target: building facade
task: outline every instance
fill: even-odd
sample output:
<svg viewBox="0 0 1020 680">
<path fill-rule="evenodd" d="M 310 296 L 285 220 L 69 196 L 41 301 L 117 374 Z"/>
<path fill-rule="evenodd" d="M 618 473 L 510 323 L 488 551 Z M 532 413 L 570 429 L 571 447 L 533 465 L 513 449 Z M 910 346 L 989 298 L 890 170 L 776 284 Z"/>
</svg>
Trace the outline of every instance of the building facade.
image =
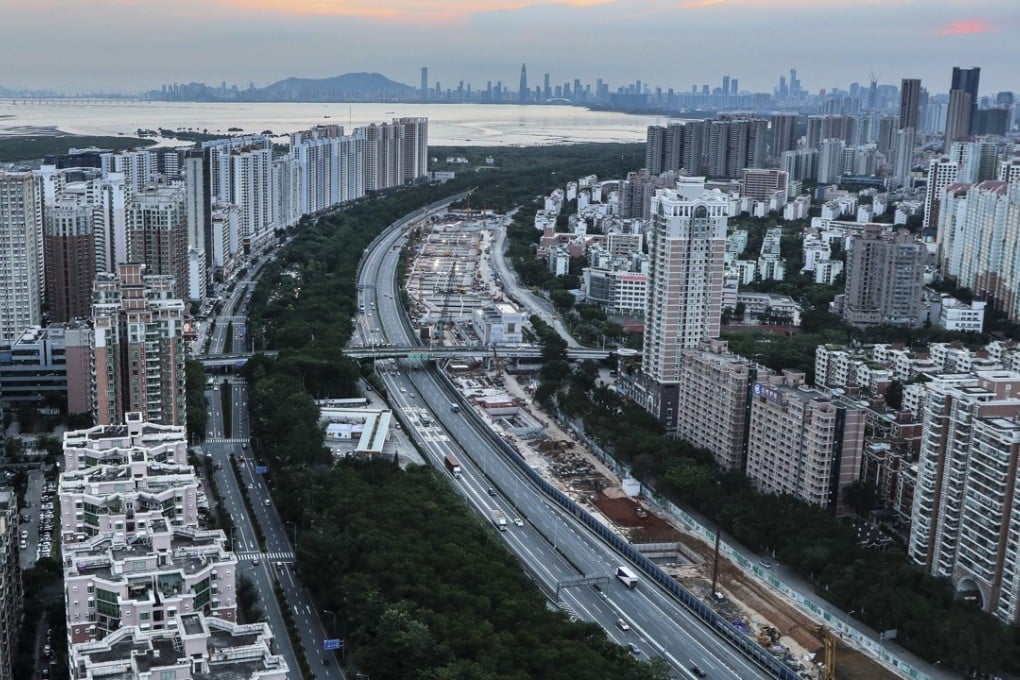
<svg viewBox="0 0 1020 680">
<path fill-rule="evenodd" d="M 786 372 L 781 376 L 774 376 L 755 382 L 752 387 L 747 446 L 746 474 L 759 491 L 764 493 L 792 495 L 812 505 L 833 510 L 839 514 L 851 511 L 844 491 L 859 478 L 865 431 L 865 415 L 860 408 L 833 398 L 824 392 L 808 388 L 803 383 L 803 374 Z"/>
<path fill-rule="evenodd" d="M 185 345 L 183 340 L 184 302 L 176 296 L 173 276 L 147 276 L 144 264 L 121 264 L 116 275 L 98 274 L 94 287 L 92 350 L 93 379 L 92 394 L 94 420 L 101 425 L 121 422 L 127 412 L 140 412 L 146 420 L 165 424 L 183 425 L 185 421 L 185 384 L 184 377 Z"/>
<path fill-rule="evenodd" d="M 703 178 L 679 178 L 676 189 L 658 190 L 652 200 L 652 217 L 649 233 L 650 265 L 644 340 L 643 373 L 651 383 L 644 402 L 646 408 L 659 417 L 670 431 L 675 429 L 678 404 L 678 384 L 680 379 L 681 349 L 698 347 L 702 341 L 719 336 L 721 315 L 727 217 L 729 201 L 719 190 L 706 191 Z"/>
<path fill-rule="evenodd" d="M 681 351 L 681 362 L 677 416 L 677 436 L 687 442 L 711 451 L 720 469 L 743 471 L 745 461 L 748 414 L 750 406 L 750 388 L 758 373 L 757 367 L 747 359 L 730 353 L 724 340 L 708 340 L 699 349 L 685 349 Z"/>
<path fill-rule="evenodd" d="M 920 323 L 926 248 L 905 229 L 894 234 L 886 230 L 886 224 L 866 223 L 862 235 L 853 237 L 847 258 L 845 292 L 840 301 L 842 316 L 847 322 L 859 327 L 878 325 L 916 326 Z"/>
<path fill-rule="evenodd" d="M 18 548 L 18 531 L 20 524 L 18 496 L 12 487 L 1 487 L 0 492 L 0 680 L 13 680 L 13 662 L 18 649 L 18 642 L 23 616 L 23 590 Z"/>
<path fill-rule="evenodd" d="M 1017 472 L 1020 453 L 1020 375 L 1014 371 L 981 371 L 971 374 L 936 375 L 925 387 L 923 433 L 908 552 L 911 559 L 932 575 L 950 579 L 959 593 L 1008 624 L 1015 625 L 1020 619 L 1020 513 Z"/>
<path fill-rule="evenodd" d="M 10 341 L 18 337 L 25 328 L 40 324 L 44 285 L 43 250 L 43 221 L 41 200 L 33 172 L 0 172 L 0 341 Z"/>
</svg>

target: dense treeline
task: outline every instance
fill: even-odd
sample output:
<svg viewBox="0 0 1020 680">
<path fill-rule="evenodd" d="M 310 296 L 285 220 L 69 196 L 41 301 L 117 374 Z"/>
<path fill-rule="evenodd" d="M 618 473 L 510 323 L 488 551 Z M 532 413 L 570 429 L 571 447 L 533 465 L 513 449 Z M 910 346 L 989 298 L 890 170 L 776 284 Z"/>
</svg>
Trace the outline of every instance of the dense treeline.
<svg viewBox="0 0 1020 680">
<path fill-rule="evenodd" d="M 667 677 L 635 661 L 626 650 L 610 642 L 596 624 L 571 623 L 563 613 L 549 610 L 537 589 L 524 577 L 518 564 L 483 522 L 478 521 L 433 470 L 415 467 L 402 472 L 390 461 L 347 461 L 327 471 L 293 467 L 276 485 L 283 513 L 304 525 L 298 557 L 303 573 L 316 575 L 307 581 L 318 604 L 337 613 L 335 634 L 344 638 L 360 669 L 372 677 L 400 679 L 429 678 L 543 678 L 547 679 Z"/>
<path fill-rule="evenodd" d="M 355 272 L 364 249 L 381 230 L 404 214 L 469 186 L 478 186 L 469 207 L 502 209 L 540 199 L 551 187 L 609 166 L 627 149 L 637 159 L 639 145 L 597 145 L 538 149 L 470 149 L 458 151 L 479 161 L 492 154 L 495 168 L 473 173 L 440 187 L 418 187 L 360 203 L 334 215 L 301 225 L 295 238 L 266 269 L 252 296 L 249 328 L 257 348 L 278 350 L 277 358 L 257 357 L 247 364 L 254 452 L 271 467 L 273 488 L 283 517 L 297 524 L 300 537 L 298 563 L 321 608 L 337 612 L 337 624 L 357 667 L 373 678 L 474 678 L 668 678 L 661 661 L 640 665 L 626 651 L 610 642 L 598 626 L 570 622 L 561 613 L 548 611 L 543 598 L 484 523 L 477 520 L 436 474 L 426 468 L 401 471 L 389 462 L 346 462 L 332 468 L 317 421 L 315 398 L 355 396 L 360 367 L 340 351 L 351 336 L 357 305 Z"/>
<path fill-rule="evenodd" d="M 187 416 L 186 427 L 189 440 L 194 441 L 201 441 L 205 436 L 208 415 L 204 392 L 207 378 L 201 362 L 188 360 L 185 365 L 186 405 L 186 412 Z"/>
</svg>

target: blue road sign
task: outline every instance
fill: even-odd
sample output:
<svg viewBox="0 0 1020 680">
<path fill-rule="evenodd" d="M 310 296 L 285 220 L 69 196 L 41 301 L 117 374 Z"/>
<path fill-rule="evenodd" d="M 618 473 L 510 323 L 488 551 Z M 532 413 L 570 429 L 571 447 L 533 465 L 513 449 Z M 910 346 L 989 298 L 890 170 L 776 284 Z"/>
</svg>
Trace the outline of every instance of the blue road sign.
<svg viewBox="0 0 1020 680">
<path fill-rule="evenodd" d="M 258 474 L 267 474 L 268 470 L 268 466 L 256 466 L 255 469 L 255 473 Z"/>
<path fill-rule="evenodd" d="M 323 643 L 323 649 L 326 651 L 336 650 L 342 648 L 344 642 L 340 639 L 325 639 Z"/>
</svg>

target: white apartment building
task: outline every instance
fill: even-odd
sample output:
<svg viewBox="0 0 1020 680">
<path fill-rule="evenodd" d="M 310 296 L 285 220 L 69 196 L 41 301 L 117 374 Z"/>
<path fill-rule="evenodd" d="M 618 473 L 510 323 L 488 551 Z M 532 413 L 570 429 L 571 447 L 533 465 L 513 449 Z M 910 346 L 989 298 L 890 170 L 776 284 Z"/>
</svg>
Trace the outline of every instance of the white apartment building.
<svg viewBox="0 0 1020 680">
<path fill-rule="evenodd" d="M 814 277 L 814 282 L 820 284 L 832 285 L 836 279 L 843 271 L 844 267 L 844 263 L 839 260 L 829 260 L 818 260 L 815 262 Z"/>
<path fill-rule="evenodd" d="M 583 288 L 587 302 L 603 307 L 607 313 L 634 316 L 643 316 L 646 308 L 648 283 L 648 274 L 623 269 L 595 268 L 584 268 L 583 273 Z"/>
<path fill-rule="evenodd" d="M 0 172 L 0 342 L 15 340 L 26 327 L 40 325 L 42 300 L 45 282 L 43 266 L 43 216 L 41 199 L 33 172 Z"/>
<path fill-rule="evenodd" d="M 704 177 L 686 177 L 678 179 L 676 189 L 658 189 L 652 200 L 652 218 L 648 238 L 651 263 L 648 281 L 648 298 L 644 338 L 643 373 L 654 385 L 643 399 L 644 406 L 666 423 L 667 431 L 675 429 L 681 349 L 698 347 L 703 340 L 718 337 L 722 308 L 722 288 L 729 198 L 719 190 L 706 191 Z"/>
<path fill-rule="evenodd" d="M 118 630 L 134 627 L 140 632 L 173 630 L 181 616 L 199 614 L 233 621 L 236 617 L 236 558 L 227 550 L 224 532 L 199 529 L 199 508 L 203 501 L 200 483 L 188 461 L 185 428 L 144 422 L 140 413 L 128 413 L 123 425 L 105 425 L 64 433 L 64 469 L 59 482 L 64 590 L 71 657 L 76 658 L 75 646 L 103 639 Z"/>
<path fill-rule="evenodd" d="M 975 300 L 968 304 L 948 296 L 944 296 L 941 301 L 939 315 L 938 325 L 944 329 L 954 331 L 975 332 L 979 333 L 983 330 L 986 302 Z"/>
<path fill-rule="evenodd" d="M 100 154 L 101 169 L 104 177 L 108 177 L 112 173 L 117 173 L 122 176 L 124 184 L 129 193 L 141 191 L 155 179 L 156 171 L 155 157 L 147 149 L 129 149 Z"/>
<path fill-rule="evenodd" d="M 982 371 L 972 374 L 938 374 L 927 384 L 923 407 L 923 433 L 908 552 L 910 557 L 932 575 L 950 579 L 959 593 L 975 599 L 980 606 L 1007 624 L 1014 625 L 1020 620 L 1020 506 L 1015 472 L 1020 454 L 1020 374 L 1012 371 Z"/>
<path fill-rule="evenodd" d="M 229 156 L 230 178 L 228 200 L 238 206 L 240 218 L 240 229 L 242 242 L 247 241 L 254 246 L 272 234 L 274 199 L 274 186 L 272 180 L 272 152 L 270 148 L 250 147 L 243 147 L 231 151 Z"/>
<path fill-rule="evenodd" d="M 957 182 L 959 170 L 958 163 L 945 156 L 934 158 L 930 161 L 924 203 L 924 213 L 922 225 L 925 230 L 936 227 L 939 223 L 939 213 L 942 195 L 946 187 L 950 184 Z M 941 241 L 942 235 L 938 233 L 936 240 Z"/>
</svg>

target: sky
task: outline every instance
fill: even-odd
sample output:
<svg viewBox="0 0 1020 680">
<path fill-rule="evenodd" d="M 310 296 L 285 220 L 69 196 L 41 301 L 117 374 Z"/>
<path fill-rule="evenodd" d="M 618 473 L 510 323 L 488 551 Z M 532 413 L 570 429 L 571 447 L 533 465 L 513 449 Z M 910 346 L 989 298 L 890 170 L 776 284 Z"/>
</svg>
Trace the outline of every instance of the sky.
<svg viewBox="0 0 1020 680">
<path fill-rule="evenodd" d="M 8 0 L 0 0 L 0 86 L 84 92 L 140 92 L 174 81 L 265 85 L 290 76 L 316 78 L 362 71 L 376 72 L 417 87 L 422 66 L 429 67 L 430 86 L 455 87 L 461 79 L 477 88 L 498 80 L 516 90 L 522 62 L 527 64 L 531 88 L 548 72 L 554 85 L 580 78 L 584 84 L 603 78 L 612 88 L 636 81 L 681 91 L 702 83 L 718 86 L 725 74 L 739 79 L 741 91 L 771 91 L 781 75 L 796 67 L 803 87 L 811 91 L 868 82 L 872 74 L 883 84 L 897 84 L 903 77 L 920 77 L 931 93 L 947 92 L 952 66 L 981 66 L 981 95 L 1020 88 L 1017 65 L 1020 60 L 1020 0 Z"/>
</svg>

